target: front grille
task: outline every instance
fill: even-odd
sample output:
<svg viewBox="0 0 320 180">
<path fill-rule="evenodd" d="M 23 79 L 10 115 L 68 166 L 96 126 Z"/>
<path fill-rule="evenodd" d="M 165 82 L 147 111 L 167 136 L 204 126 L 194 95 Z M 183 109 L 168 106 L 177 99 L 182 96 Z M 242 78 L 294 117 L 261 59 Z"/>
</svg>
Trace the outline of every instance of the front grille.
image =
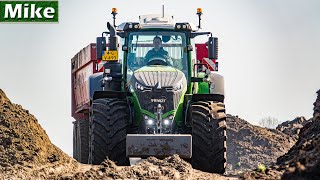
<svg viewBox="0 0 320 180">
<path fill-rule="evenodd" d="M 181 97 L 182 93 L 182 91 L 168 91 L 164 88 L 160 89 L 152 88 L 152 90 L 150 91 L 144 91 L 136 90 L 136 92 L 141 108 L 146 110 L 150 112 L 156 112 L 156 108 L 160 103 L 163 108 L 164 108 L 162 112 L 165 113 L 174 109 L 176 109 Z M 165 99 L 165 101 L 163 102 L 159 102 L 163 100 Z"/>
</svg>

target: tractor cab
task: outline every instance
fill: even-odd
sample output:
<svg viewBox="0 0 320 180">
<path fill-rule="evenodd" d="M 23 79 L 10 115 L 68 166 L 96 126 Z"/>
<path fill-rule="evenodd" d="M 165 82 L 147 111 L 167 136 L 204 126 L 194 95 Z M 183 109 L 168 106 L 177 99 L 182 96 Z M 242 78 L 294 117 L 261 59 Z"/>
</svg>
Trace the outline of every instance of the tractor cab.
<svg viewBox="0 0 320 180">
<path fill-rule="evenodd" d="M 182 71 L 186 78 L 190 76 L 189 61 L 191 55 L 187 49 L 190 42 L 188 34 L 193 29 L 187 24 L 176 24 L 172 16 L 162 17 L 159 15 L 146 15 L 144 16 L 140 16 L 140 23 L 123 23 L 116 28 L 122 36 L 122 40 L 123 45 L 122 48 L 125 52 L 124 60 L 123 63 L 125 63 L 124 70 L 127 76 L 127 81 L 129 82 L 134 71 L 147 69 L 153 67 L 172 69 Z"/>
</svg>

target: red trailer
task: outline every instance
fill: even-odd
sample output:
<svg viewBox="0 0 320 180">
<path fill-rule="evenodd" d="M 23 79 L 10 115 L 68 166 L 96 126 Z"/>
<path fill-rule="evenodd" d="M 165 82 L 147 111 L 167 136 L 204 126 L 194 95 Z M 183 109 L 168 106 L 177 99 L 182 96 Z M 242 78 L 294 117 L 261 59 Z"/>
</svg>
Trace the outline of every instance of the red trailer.
<svg viewBox="0 0 320 180">
<path fill-rule="evenodd" d="M 217 71 L 217 65 L 216 60 L 210 60 L 208 57 L 208 49 L 207 44 L 195 44 L 196 48 L 196 57 L 199 62 L 203 64 L 206 64 L 207 66 L 210 70 L 211 71 Z"/>
<path fill-rule="evenodd" d="M 88 79 L 90 75 L 96 73 L 97 71 L 96 47 L 96 43 L 92 43 L 87 46 L 78 52 L 71 60 L 71 79 L 72 85 L 71 89 L 72 99 L 72 117 L 76 120 L 84 119 L 88 119 L 88 115 L 89 105 L 90 101 L 88 93 Z"/>
<path fill-rule="evenodd" d="M 86 143 L 90 142 L 87 136 L 77 137 L 75 135 L 84 134 L 88 134 L 89 126 L 89 115 L 90 99 L 89 95 L 88 84 L 89 76 L 93 74 L 98 72 L 97 69 L 98 68 L 96 54 L 96 43 L 91 43 L 78 52 L 71 60 L 71 90 L 72 104 L 71 109 L 72 117 L 76 120 L 72 123 L 74 123 L 74 139 L 73 143 L 74 143 L 73 157 L 74 157 L 81 162 L 87 163 L 88 158 L 82 154 L 87 154 L 88 149 Z M 80 147 L 78 146 L 83 146 L 82 150 L 87 151 L 87 152 L 80 152 L 76 153 L 75 147 Z"/>
</svg>

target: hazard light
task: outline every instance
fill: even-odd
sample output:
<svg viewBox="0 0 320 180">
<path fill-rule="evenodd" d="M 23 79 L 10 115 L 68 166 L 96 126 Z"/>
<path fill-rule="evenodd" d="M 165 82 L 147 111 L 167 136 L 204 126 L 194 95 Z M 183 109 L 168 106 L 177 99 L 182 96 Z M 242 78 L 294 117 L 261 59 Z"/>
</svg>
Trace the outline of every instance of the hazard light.
<svg viewBox="0 0 320 180">
<path fill-rule="evenodd" d="M 112 13 L 117 13 L 117 8 L 112 8 Z"/>
<path fill-rule="evenodd" d="M 202 13 L 202 8 L 197 8 L 197 14 L 198 14 Z"/>
</svg>

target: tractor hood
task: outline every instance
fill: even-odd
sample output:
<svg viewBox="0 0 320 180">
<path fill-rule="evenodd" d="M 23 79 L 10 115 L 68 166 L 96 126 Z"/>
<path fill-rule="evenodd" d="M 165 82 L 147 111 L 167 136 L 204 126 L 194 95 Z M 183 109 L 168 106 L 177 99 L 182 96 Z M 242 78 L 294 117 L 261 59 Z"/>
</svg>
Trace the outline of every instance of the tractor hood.
<svg viewBox="0 0 320 180">
<path fill-rule="evenodd" d="M 155 65 L 151 66 L 146 66 L 141 68 L 136 71 L 135 71 L 133 76 L 135 81 L 141 83 L 139 84 L 148 87 L 156 87 L 154 88 L 169 87 L 174 86 L 185 81 L 185 85 L 186 83 L 186 79 L 183 72 L 180 71 L 170 66 L 166 66 Z"/>
<path fill-rule="evenodd" d="M 154 115 L 159 104 L 161 105 L 162 109 L 163 118 L 170 115 L 174 115 L 181 99 L 186 90 L 187 84 L 186 78 L 183 72 L 174 68 L 169 66 L 152 65 L 154 66 L 146 66 L 139 69 L 133 73 L 131 80 L 131 84 L 136 94 L 141 108 L 143 113 L 149 115 Z"/>
</svg>

